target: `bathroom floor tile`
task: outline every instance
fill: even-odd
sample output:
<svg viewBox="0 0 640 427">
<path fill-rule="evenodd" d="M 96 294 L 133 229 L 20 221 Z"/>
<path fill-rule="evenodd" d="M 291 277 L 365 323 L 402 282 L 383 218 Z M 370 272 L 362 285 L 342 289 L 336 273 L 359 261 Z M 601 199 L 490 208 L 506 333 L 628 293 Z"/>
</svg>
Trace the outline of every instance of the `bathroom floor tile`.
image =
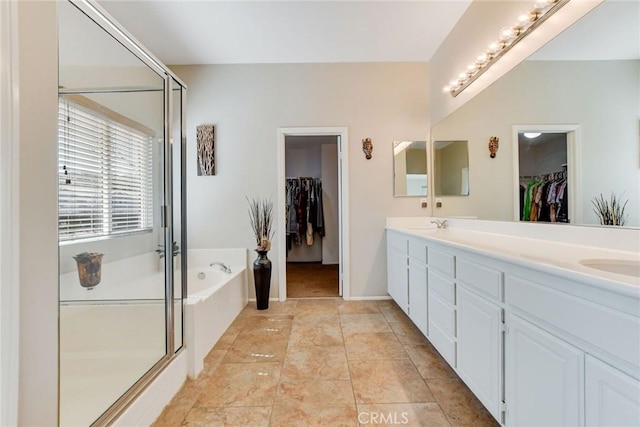
<svg viewBox="0 0 640 427">
<path fill-rule="evenodd" d="M 243 316 L 259 316 L 282 315 L 293 315 L 297 304 L 297 300 L 290 299 L 284 302 L 280 301 L 269 301 L 269 308 L 265 310 L 258 310 L 256 307 L 256 302 L 254 301 L 249 303 L 242 311 L 240 315 Z"/>
<path fill-rule="evenodd" d="M 424 335 L 420 331 L 417 327 L 408 321 L 400 321 L 398 322 L 390 322 L 389 325 L 393 331 L 400 342 L 405 345 L 424 345 L 428 343 L 428 341 Z"/>
<path fill-rule="evenodd" d="M 283 365 L 281 377 L 281 381 L 298 381 L 322 379 L 327 380 L 349 380 L 349 370 L 344 346 L 305 346 L 303 347 L 293 347 L 288 350 Z"/>
<path fill-rule="evenodd" d="M 376 301 L 347 301 L 341 300 L 337 302 L 337 309 L 339 314 L 376 314 L 380 313 L 379 307 Z"/>
<path fill-rule="evenodd" d="M 477 426 L 498 427 L 498 423 L 495 420 L 472 393 L 459 378 L 452 378 L 450 379 L 430 379 L 426 380 L 427 384 L 440 405 L 443 411 L 453 426 Z"/>
<path fill-rule="evenodd" d="M 415 403 L 434 402 L 434 397 L 409 358 L 405 359 L 396 359 L 365 361 L 350 361 L 349 363 L 354 392 L 358 403 Z"/>
<path fill-rule="evenodd" d="M 340 300 L 314 300 L 306 299 L 290 304 L 269 304 L 273 309 L 258 312 L 251 304 L 238 316 L 214 348 L 206 357 L 204 370 L 197 379 L 186 381 L 179 392 L 154 423 L 154 427 L 203 426 L 332 426 L 402 425 L 435 427 L 444 426 L 498 426 L 494 420 L 427 340 L 392 300 L 345 303 Z"/>
<path fill-rule="evenodd" d="M 407 358 L 408 356 L 404 348 L 391 331 L 386 333 L 367 333 L 348 335 L 345 338 L 345 344 L 348 360 L 367 360 L 384 359 Z"/>
<path fill-rule="evenodd" d="M 344 345 L 342 333 L 339 322 L 325 319 L 325 321 L 307 324 L 305 323 L 301 324 L 295 323 L 292 327 L 289 343 L 289 348 L 304 346 L 340 346 Z"/>
<path fill-rule="evenodd" d="M 404 346 L 406 351 L 418 370 L 421 376 L 425 379 L 450 378 L 456 378 L 457 376 L 453 370 L 432 345 L 428 344 L 415 346 L 409 345 Z"/>
<path fill-rule="evenodd" d="M 295 311 L 296 318 L 299 316 L 307 316 L 322 315 L 329 316 L 338 314 L 337 307 L 337 303 L 335 299 L 308 299 L 304 300 L 302 299 L 298 301 Z"/>
<path fill-rule="evenodd" d="M 251 339 L 241 341 L 237 340 L 234 344 L 227 352 L 221 363 L 245 363 L 268 362 L 283 362 L 287 349 L 288 337 L 282 338 L 275 338 L 269 340 L 270 337 L 256 337 L 252 336 Z"/>
<path fill-rule="evenodd" d="M 347 380 L 316 380 L 312 381 L 301 381 L 289 382 L 287 381 L 279 383 L 274 406 L 283 406 L 290 407 L 298 405 L 309 408 L 334 407 L 355 408 L 354 394 L 352 389 L 351 382 Z"/>
<path fill-rule="evenodd" d="M 272 409 L 269 405 L 265 407 L 214 407 L 210 408 L 204 407 L 197 407 L 192 409 L 188 414 L 181 426 L 186 427 L 202 427 L 225 426 L 262 427 L 268 427 Z"/>
<path fill-rule="evenodd" d="M 399 321 L 411 322 L 408 316 L 396 305 L 392 306 L 380 306 L 379 308 L 385 318 L 389 323 L 394 322 L 401 322 Z"/>
<path fill-rule="evenodd" d="M 232 364 L 220 364 L 208 381 L 206 387 L 194 405 L 198 407 L 249 406 L 271 406 L 274 401 L 281 370 L 281 363 L 270 363 Z"/>
<path fill-rule="evenodd" d="M 325 407 L 319 408 L 307 407 L 296 405 L 290 406 L 274 406 L 270 426 L 275 427 L 299 427 L 303 426 L 308 427 L 358 427 L 358 421 L 355 407 L 341 407 L 331 408 Z"/>
<path fill-rule="evenodd" d="M 392 332 L 392 331 L 384 317 L 379 311 L 377 314 L 340 314 L 340 320 L 343 333 L 345 336 L 362 333 L 379 333 Z"/>
<path fill-rule="evenodd" d="M 450 423 L 440 407 L 437 403 L 411 403 L 389 404 L 357 404 L 359 421 L 361 425 L 392 426 L 405 425 L 417 427 L 419 426 L 430 427 L 449 427 Z"/>
<path fill-rule="evenodd" d="M 233 323 L 223 334 L 220 338 L 215 344 L 214 349 L 219 350 L 227 350 L 232 344 L 240 333 L 242 329 L 242 325 Z"/>
</svg>

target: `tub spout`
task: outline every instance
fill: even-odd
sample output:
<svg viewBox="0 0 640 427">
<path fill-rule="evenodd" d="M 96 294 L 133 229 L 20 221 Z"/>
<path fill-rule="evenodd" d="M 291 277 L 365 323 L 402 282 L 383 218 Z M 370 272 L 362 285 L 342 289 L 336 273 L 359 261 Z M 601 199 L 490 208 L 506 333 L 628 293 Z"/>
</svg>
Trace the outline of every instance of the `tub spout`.
<svg viewBox="0 0 640 427">
<path fill-rule="evenodd" d="M 231 274 L 232 272 L 229 266 L 221 262 L 215 261 L 210 264 L 210 267 L 217 266 L 219 266 L 223 272 L 228 273 L 226 274 Z"/>
</svg>

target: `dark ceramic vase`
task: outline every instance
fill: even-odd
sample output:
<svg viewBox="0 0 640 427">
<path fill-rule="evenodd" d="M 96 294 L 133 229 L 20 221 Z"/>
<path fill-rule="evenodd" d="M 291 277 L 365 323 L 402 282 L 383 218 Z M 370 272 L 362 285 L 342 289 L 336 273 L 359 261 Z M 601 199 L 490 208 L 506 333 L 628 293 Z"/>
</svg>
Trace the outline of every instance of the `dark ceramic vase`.
<svg viewBox="0 0 640 427">
<path fill-rule="evenodd" d="M 267 257 L 267 251 L 257 250 L 258 256 L 253 264 L 255 291 L 256 295 L 257 307 L 258 310 L 263 310 L 268 309 L 271 277 L 272 263 Z"/>
</svg>

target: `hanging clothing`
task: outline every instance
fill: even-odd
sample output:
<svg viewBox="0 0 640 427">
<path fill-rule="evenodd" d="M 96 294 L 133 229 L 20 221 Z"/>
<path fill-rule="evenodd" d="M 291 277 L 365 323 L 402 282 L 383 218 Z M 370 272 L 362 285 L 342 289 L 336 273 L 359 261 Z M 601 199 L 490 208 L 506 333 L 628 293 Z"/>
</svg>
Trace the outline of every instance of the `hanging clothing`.
<svg viewBox="0 0 640 427">
<path fill-rule="evenodd" d="M 325 236 L 321 180 L 317 178 L 290 178 L 286 180 L 286 210 L 287 250 L 290 250 L 294 244 L 300 247 L 305 241 L 308 246 L 313 245 L 316 233 L 321 238 Z"/>
<path fill-rule="evenodd" d="M 566 171 L 533 177 L 525 186 L 521 184 L 521 220 L 535 222 L 569 222 L 568 213 L 568 206 L 566 194 L 567 182 Z M 524 194 L 522 198 L 522 191 Z"/>
</svg>

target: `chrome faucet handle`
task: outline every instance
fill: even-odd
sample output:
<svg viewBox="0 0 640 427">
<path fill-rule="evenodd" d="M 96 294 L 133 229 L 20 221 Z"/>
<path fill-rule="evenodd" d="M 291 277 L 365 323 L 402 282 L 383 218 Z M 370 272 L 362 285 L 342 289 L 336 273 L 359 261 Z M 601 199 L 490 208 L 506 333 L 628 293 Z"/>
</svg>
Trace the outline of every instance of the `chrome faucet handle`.
<svg viewBox="0 0 640 427">
<path fill-rule="evenodd" d="M 443 220 L 436 219 L 434 220 L 429 221 L 436 224 L 438 229 L 446 229 L 448 225 L 447 219 Z"/>
</svg>

